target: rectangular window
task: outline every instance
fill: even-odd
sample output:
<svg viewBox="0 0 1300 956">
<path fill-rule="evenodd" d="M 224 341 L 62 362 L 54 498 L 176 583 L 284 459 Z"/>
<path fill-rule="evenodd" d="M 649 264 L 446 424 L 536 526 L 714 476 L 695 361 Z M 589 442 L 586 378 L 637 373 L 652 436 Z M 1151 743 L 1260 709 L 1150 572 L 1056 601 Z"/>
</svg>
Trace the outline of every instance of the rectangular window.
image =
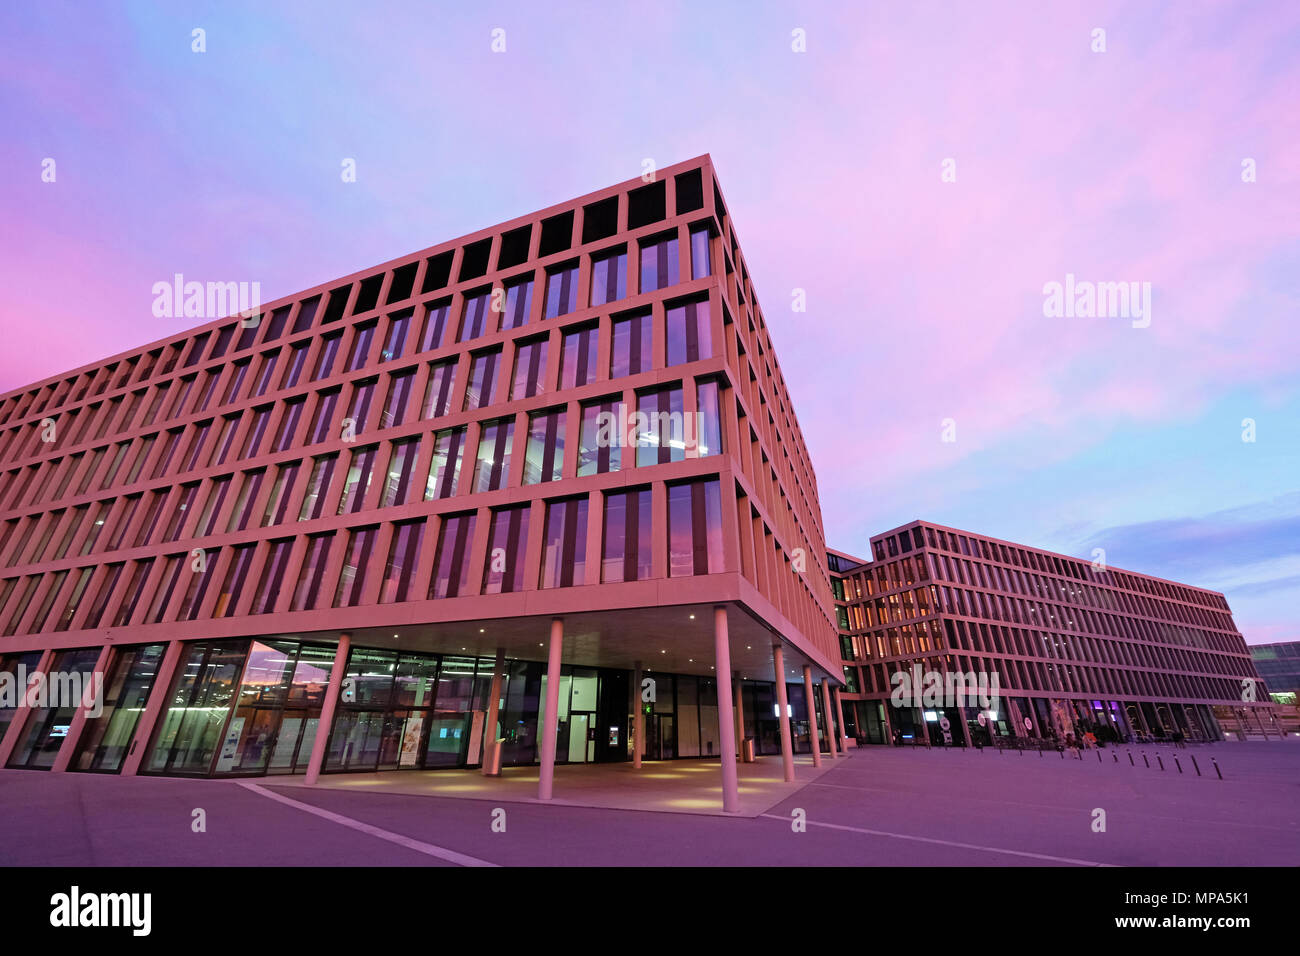
<svg viewBox="0 0 1300 956">
<path fill-rule="evenodd" d="M 436 432 L 434 438 L 435 443 L 425 493 L 425 500 L 441 499 L 454 495 L 457 489 L 466 434 L 466 428 L 463 426 Z"/>
<path fill-rule="evenodd" d="M 256 456 L 263 437 L 269 423 L 272 407 L 269 405 L 253 410 L 253 419 L 242 451 L 239 458 L 243 460 Z"/>
<path fill-rule="evenodd" d="M 446 344 L 446 340 L 450 300 L 444 300 L 427 306 L 421 338 L 419 351 L 424 352 L 439 348 Z"/>
<path fill-rule="evenodd" d="M 332 423 L 341 389 L 336 387 L 319 393 L 315 412 L 307 436 L 306 444 L 311 445 L 326 441 L 330 437 Z"/>
<path fill-rule="evenodd" d="M 229 456 L 238 427 L 239 415 L 223 417 L 221 427 L 214 450 L 213 459 L 209 462 L 209 466 L 218 466 L 224 464 Z"/>
<path fill-rule="evenodd" d="M 682 388 L 678 386 L 659 389 L 638 394 L 638 406 L 635 424 L 637 429 L 637 467 L 680 461 L 685 458 L 685 443 Z"/>
<path fill-rule="evenodd" d="M 182 485 L 180 496 L 177 505 L 171 509 L 172 513 L 161 540 L 165 543 L 170 543 L 179 539 L 183 531 L 185 519 L 190 513 L 198 492 L 199 482 Z"/>
<path fill-rule="evenodd" d="M 270 452 L 280 452 L 290 447 L 297 429 L 307 397 L 303 396 L 285 403 L 285 410 L 276 435 L 270 448 Z"/>
<path fill-rule="evenodd" d="M 622 431 L 626 405 L 617 399 L 583 404 L 577 473 L 579 477 L 620 470 L 622 446 L 625 440 Z"/>
<path fill-rule="evenodd" d="M 459 596 L 465 590 L 469 579 L 469 551 L 472 544 L 476 515 L 472 513 L 445 516 L 439 529 L 434 569 L 428 598 L 437 599 Z"/>
<path fill-rule="evenodd" d="M 662 289 L 677 284 L 679 280 L 678 257 L 678 241 L 675 235 L 643 243 L 641 247 L 641 293 Z"/>
<path fill-rule="evenodd" d="M 163 505 L 169 493 L 170 488 L 164 488 L 151 493 L 150 502 L 134 544 L 135 547 L 140 547 L 151 543 L 153 534 L 160 519 Z"/>
<path fill-rule="evenodd" d="M 472 355 L 470 372 L 463 407 L 463 411 L 471 411 L 491 404 L 494 387 L 501 357 L 501 349 L 489 351 Z"/>
<path fill-rule="evenodd" d="M 373 548 L 378 530 L 376 526 L 357 529 L 351 532 L 337 586 L 333 603 L 334 607 L 356 606 L 361 603 L 364 589 L 368 557 Z"/>
<path fill-rule="evenodd" d="M 723 449 L 721 424 L 720 387 L 717 380 L 710 380 L 697 383 L 698 432 L 695 436 L 697 457 L 704 457 L 721 454 Z"/>
<path fill-rule="evenodd" d="M 365 497 L 368 490 L 378 445 L 373 445 L 353 451 L 350 466 L 346 475 L 338 510 L 339 515 L 358 512 L 363 506 Z"/>
<path fill-rule="evenodd" d="M 408 334 L 411 319 L 413 314 L 412 310 L 408 309 L 390 317 L 388 332 L 386 336 L 380 358 L 381 361 L 388 361 L 401 357 L 404 353 L 405 344 Z"/>
<path fill-rule="evenodd" d="M 323 534 L 309 536 L 306 552 L 290 609 L 295 611 L 315 609 L 328 557 L 330 544 L 334 536 L 334 531 Z"/>
<path fill-rule="evenodd" d="M 301 462 L 295 461 L 279 466 L 261 523 L 263 527 L 280 524 L 285 520 L 289 503 L 291 498 Z"/>
<path fill-rule="evenodd" d="M 189 570 L 188 555 L 184 554 L 166 556 L 163 572 L 144 620 L 145 623 L 161 623 L 170 599 L 183 572 L 188 572 L 195 581 L 203 573 Z"/>
<path fill-rule="evenodd" d="M 199 465 L 200 456 L 203 450 L 204 444 L 212 425 L 212 420 L 198 424 L 195 428 L 189 447 L 182 461 L 180 472 L 189 472 L 195 470 Z"/>
<path fill-rule="evenodd" d="M 524 504 L 492 510 L 487 556 L 483 581 L 483 593 L 490 594 L 515 592 L 522 589 L 531 505 Z"/>
<path fill-rule="evenodd" d="M 231 532 L 242 531 L 246 529 L 252 516 L 259 489 L 265 475 L 265 469 L 258 469 L 244 473 L 241 488 L 239 492 L 226 531 Z"/>
<path fill-rule="evenodd" d="M 593 325 L 564 332 L 561 344 L 560 371 L 560 390 L 566 390 L 585 385 L 595 380 L 598 350 L 598 326 Z"/>
<path fill-rule="evenodd" d="M 310 343 L 305 342 L 291 347 L 289 360 L 284 380 L 281 386 L 282 390 L 294 387 L 298 382 L 305 364 L 309 349 Z"/>
<path fill-rule="evenodd" d="M 387 399 L 380 423 L 380 429 L 404 424 L 414 380 L 414 370 L 392 375 Z"/>
<path fill-rule="evenodd" d="M 543 379 L 546 371 L 548 338 L 539 338 L 526 342 L 521 342 L 517 346 L 510 398 L 516 400 L 531 397 L 545 391 Z"/>
<path fill-rule="evenodd" d="M 564 456 L 565 429 L 564 412 L 561 408 L 530 415 L 528 441 L 524 465 L 523 484 L 532 484 L 560 480 Z"/>
<path fill-rule="evenodd" d="M 324 510 L 325 494 L 329 489 L 338 456 L 336 453 L 315 458 L 302 505 L 300 511 L 299 520 L 311 520 L 321 517 Z"/>
<path fill-rule="evenodd" d="M 352 420 L 352 434 L 359 434 L 364 431 L 369 422 L 369 415 L 375 392 L 377 383 L 375 378 L 356 384 L 349 410 L 345 420 Z"/>
<path fill-rule="evenodd" d="M 530 314 L 534 280 L 530 274 L 527 278 L 506 283 L 504 287 L 505 295 L 504 311 L 502 317 L 502 328 L 507 330 L 522 327 L 528 323 Z"/>
<path fill-rule="evenodd" d="M 483 423 L 477 456 L 473 491 L 478 492 L 492 491 L 503 487 L 508 478 L 513 442 L 514 418 Z"/>
<path fill-rule="evenodd" d="M 708 300 L 702 300 L 669 308 L 666 312 L 666 361 L 668 366 L 705 359 L 712 356 L 711 327 Z"/>
<path fill-rule="evenodd" d="M 164 439 L 165 443 L 158 458 L 150 478 L 158 478 L 166 472 L 175 454 L 181 439 L 183 429 L 178 428 L 169 431 Z M 86 477 L 78 493 L 86 490 L 87 481 L 97 468 L 104 449 L 93 450 L 91 462 L 85 473 Z"/>
<path fill-rule="evenodd" d="M 593 258 L 591 285 L 591 306 L 598 306 L 626 297 L 626 280 L 627 258 L 626 248 Z"/>
<path fill-rule="evenodd" d="M 566 587 L 584 583 L 585 573 L 585 553 L 588 498 L 584 496 L 548 502 L 546 508 L 546 520 L 539 587 L 544 588 Z"/>
<path fill-rule="evenodd" d="M 578 282 L 578 264 L 574 262 L 547 271 L 544 319 L 548 319 L 572 312 L 576 307 L 576 294 Z"/>
<path fill-rule="evenodd" d="M 232 403 L 239 395 L 240 389 L 246 377 L 251 361 L 250 359 L 244 359 L 234 363 L 228 386 L 221 402 L 223 405 Z"/>
<path fill-rule="evenodd" d="M 315 371 L 312 377 L 313 382 L 329 377 L 332 373 L 333 365 L 341 342 L 342 332 L 334 332 L 321 338 L 322 345 Z"/>
<path fill-rule="evenodd" d="M 384 604 L 406 601 L 410 595 L 410 587 L 417 568 L 426 523 L 424 519 L 396 524 L 379 596 L 379 603 Z"/>
<path fill-rule="evenodd" d="M 423 418 L 427 420 L 447 415 L 450 411 L 452 391 L 456 369 L 456 360 L 450 360 L 430 364 L 430 372 L 423 405 Z"/>
<path fill-rule="evenodd" d="M 646 488 L 620 492 L 614 492 L 605 494 L 605 519 L 603 533 L 602 581 L 608 583 L 643 580 L 651 576 L 651 490 Z"/>
<path fill-rule="evenodd" d="M 711 479 L 668 486 L 669 534 L 669 575 L 673 577 L 716 573 L 723 570 L 720 487 L 718 479 Z"/>
<path fill-rule="evenodd" d="M 621 319 L 612 323 L 611 361 L 610 378 L 617 378 L 641 373 L 650 369 L 652 358 L 652 317 L 648 314 Z"/>
<path fill-rule="evenodd" d="M 154 562 L 154 557 L 136 561 L 122 601 L 114 618 L 113 627 L 125 626 L 129 623 L 140 600 Z"/>
<path fill-rule="evenodd" d="M 345 373 L 358 370 L 366 365 L 376 326 L 376 322 L 369 322 L 356 327 L 351 351 L 344 369 Z"/>
<path fill-rule="evenodd" d="M 379 507 L 384 508 L 406 504 L 409 497 L 419 446 L 419 438 L 415 438 L 392 443 L 388 469 Z"/>
<path fill-rule="evenodd" d="M 98 627 L 109 600 L 121 576 L 125 564 L 120 562 L 109 565 L 107 572 L 97 592 L 83 625 L 84 629 L 94 629 Z"/>
<path fill-rule="evenodd" d="M 232 560 L 222 585 L 212 613 L 214 619 L 231 616 L 233 615 L 247 578 L 248 569 L 255 550 L 255 545 L 249 544 L 236 547 L 233 552 Z"/>
<path fill-rule="evenodd" d="M 259 614 L 273 612 L 281 588 L 292 550 L 293 539 L 280 539 L 271 542 L 266 564 L 259 578 L 257 591 L 250 609 L 250 614 Z"/>
<path fill-rule="evenodd" d="M 95 568 L 87 567 L 74 572 L 75 575 L 69 596 L 65 605 L 55 622 L 53 630 L 59 632 L 68 630 L 75 616 Z"/>
<path fill-rule="evenodd" d="M 490 329 L 488 320 L 491 289 L 486 289 L 479 292 L 466 295 L 457 342 L 465 342 L 496 330 Z"/>
</svg>

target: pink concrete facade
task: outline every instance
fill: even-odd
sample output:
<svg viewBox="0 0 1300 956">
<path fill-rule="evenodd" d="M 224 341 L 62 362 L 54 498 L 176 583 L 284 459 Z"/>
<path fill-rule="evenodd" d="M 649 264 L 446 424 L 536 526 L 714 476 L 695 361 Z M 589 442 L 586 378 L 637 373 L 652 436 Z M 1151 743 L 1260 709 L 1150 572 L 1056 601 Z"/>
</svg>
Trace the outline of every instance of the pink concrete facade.
<svg viewBox="0 0 1300 956">
<path fill-rule="evenodd" d="M 1073 732 L 1078 725 L 1102 723 L 1134 737 L 1222 738 L 1211 709 L 1226 702 L 1258 709 L 1267 721 L 1271 709 L 1262 682 L 1255 691 L 1257 703 L 1241 704 L 1258 675 L 1223 594 L 926 522 L 915 522 L 873 537 L 869 562 L 835 551 L 830 555 L 847 688 L 842 697 L 846 720 L 863 741 L 896 741 L 902 724 L 930 743 L 935 734 L 921 731 L 921 724 L 935 722 L 891 705 L 895 675 L 919 665 L 925 671 L 998 674 L 1004 704 L 995 719 L 986 721 L 996 734 L 1039 738 Z M 952 733 L 988 734 L 969 706 Z"/>
<path fill-rule="evenodd" d="M 0 396 L 0 654 L 166 643 L 174 667 L 176 643 L 278 635 L 365 647 L 545 660 L 552 619 L 564 620 L 564 664 L 708 675 L 714 672 L 717 608 L 729 639 L 729 675 L 772 681 L 774 640 L 784 646 L 788 680 L 806 666 L 822 680 L 842 680 L 816 478 L 721 191 L 707 155 L 537 212 L 266 304 L 255 319 L 226 318 Z M 137 766 L 165 695 L 155 688 L 126 767 Z M 620 447 L 599 435 L 600 412 L 630 424 L 632 444 Z"/>
</svg>

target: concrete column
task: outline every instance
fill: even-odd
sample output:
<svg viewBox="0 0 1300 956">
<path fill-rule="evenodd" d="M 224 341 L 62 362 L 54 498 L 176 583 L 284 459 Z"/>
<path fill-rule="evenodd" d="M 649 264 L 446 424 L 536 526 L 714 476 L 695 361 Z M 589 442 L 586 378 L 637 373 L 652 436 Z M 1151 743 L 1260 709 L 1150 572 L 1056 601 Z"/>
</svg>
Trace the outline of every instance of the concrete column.
<svg viewBox="0 0 1300 956">
<path fill-rule="evenodd" d="M 500 698 L 505 658 L 505 648 L 497 647 L 493 675 L 490 687 L 490 695 L 484 737 L 483 758 L 480 768 L 482 774 L 491 776 L 499 774 L 499 766 L 494 758 L 498 746 L 497 725 L 499 720 Z"/>
<path fill-rule="evenodd" d="M 562 665 L 563 619 L 556 617 L 551 622 L 547 677 L 547 691 L 544 710 L 539 775 L 539 799 L 548 800 L 552 799 L 554 769 L 557 745 L 559 691 Z"/>
<path fill-rule="evenodd" d="M 818 724 L 816 714 L 815 699 L 810 666 L 804 665 L 802 669 L 809 729 L 812 758 L 814 767 L 821 767 L 821 745 Z"/>
<path fill-rule="evenodd" d="M 642 682 L 642 664 L 637 660 L 634 664 L 634 683 L 632 695 L 633 701 L 633 768 L 640 769 L 642 765 L 642 755 L 644 748 L 644 718 L 641 686 Z"/>
<path fill-rule="evenodd" d="M 102 647 L 90 676 L 92 683 L 83 693 L 81 703 L 77 708 L 51 768 L 51 772 L 62 772 L 67 770 L 84 727 L 88 711 L 97 704 L 102 707 L 107 675 L 106 671 L 112 647 L 107 644 Z M 98 681 L 95 680 L 95 674 L 99 675 Z"/>
<path fill-rule="evenodd" d="M 795 778 L 789 715 L 788 697 L 784 667 L 783 648 L 779 642 L 773 645 L 773 654 L 777 700 L 777 704 L 782 750 L 784 777 L 785 782 L 793 782 Z"/>
<path fill-rule="evenodd" d="M 846 725 L 844 719 L 843 703 L 840 688 L 837 687 L 833 689 L 832 694 L 836 712 L 839 722 L 841 748 L 847 755 L 848 743 L 848 738 L 846 732 Z"/>
<path fill-rule="evenodd" d="M 38 674 L 46 674 L 51 666 L 54 653 L 51 649 L 44 649 L 34 670 L 29 672 L 27 684 L 23 691 L 23 696 L 19 701 L 13 717 L 0 743 L 0 769 L 7 764 L 26 726 L 31 710 L 26 704 L 27 691 L 31 688 Z"/>
<path fill-rule="evenodd" d="M 717 696 L 724 812 L 734 813 L 739 811 L 735 729 L 732 715 L 733 699 L 732 674 L 731 670 L 727 610 L 725 606 L 716 606 L 714 610 L 715 648 L 715 671 L 717 675 Z"/>
<path fill-rule="evenodd" d="M 831 757 L 835 759 L 841 756 L 841 745 L 836 741 L 835 722 L 831 707 L 831 699 L 829 685 L 824 679 L 821 683 L 823 714 L 826 724 L 826 735 Z"/>
<path fill-rule="evenodd" d="M 338 703 L 342 693 L 342 683 L 344 679 L 350 646 L 350 633 L 342 633 L 340 637 L 324 699 L 305 779 L 306 785 L 316 785 L 324 763 L 331 730 Z"/>
<path fill-rule="evenodd" d="M 733 693 L 735 698 L 735 728 L 737 753 L 739 757 L 745 736 L 745 726 L 743 708 L 742 678 L 738 671 L 732 671 L 732 678 Z"/>
<path fill-rule="evenodd" d="M 123 776 L 136 775 L 142 762 L 155 725 L 167 706 L 175 671 L 182 656 L 184 645 L 179 639 L 168 643 L 156 674 L 143 712 L 138 723 L 120 773 Z"/>
</svg>

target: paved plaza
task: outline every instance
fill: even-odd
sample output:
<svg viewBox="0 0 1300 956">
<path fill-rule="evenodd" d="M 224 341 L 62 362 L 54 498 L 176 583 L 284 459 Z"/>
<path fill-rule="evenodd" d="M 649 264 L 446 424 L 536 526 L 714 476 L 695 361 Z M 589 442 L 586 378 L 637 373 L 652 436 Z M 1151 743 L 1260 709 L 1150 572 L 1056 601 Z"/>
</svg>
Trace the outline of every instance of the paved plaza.
<svg viewBox="0 0 1300 956">
<path fill-rule="evenodd" d="M 0 861 L 7 865 L 719 865 L 1225 865 L 1292 865 L 1300 852 L 1300 743 L 1275 740 L 1185 748 L 1123 748 L 1086 752 L 1083 760 L 1018 752 L 866 748 L 814 771 L 807 756 L 799 761 L 796 785 L 780 782 L 780 761 L 770 757 L 742 770 L 742 815 L 723 817 L 707 804 L 719 794 L 717 764 L 701 761 L 646 764 L 639 776 L 626 766 L 563 767 L 557 773 L 554 803 L 535 802 L 535 768 L 521 768 L 496 781 L 466 771 L 327 777 L 310 789 L 297 778 L 216 781 L 11 771 L 0 772 Z M 1094 830 L 1098 809 L 1105 812 L 1105 832 Z M 205 832 L 195 832 L 193 822 L 200 809 Z M 791 825 L 797 816 L 807 820 L 801 833 Z"/>
</svg>

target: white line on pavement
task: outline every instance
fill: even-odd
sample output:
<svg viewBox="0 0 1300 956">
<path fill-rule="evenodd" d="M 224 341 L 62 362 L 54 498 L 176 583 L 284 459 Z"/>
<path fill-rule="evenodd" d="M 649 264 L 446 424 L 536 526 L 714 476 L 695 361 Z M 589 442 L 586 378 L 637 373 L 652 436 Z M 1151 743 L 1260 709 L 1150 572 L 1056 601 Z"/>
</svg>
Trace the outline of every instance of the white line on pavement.
<svg viewBox="0 0 1300 956">
<path fill-rule="evenodd" d="M 1095 861 L 1083 860 L 974 844 L 876 830 L 807 820 L 808 825 L 869 835 L 940 845 L 986 852 L 991 852 L 1061 863 L 1085 866 L 1110 867 L 1115 865 Z M 789 823 L 790 817 L 773 814 L 763 814 L 762 817 Z"/>
<path fill-rule="evenodd" d="M 495 867 L 496 864 L 398 834 L 276 793 L 254 783 L 240 782 L 240 786 L 273 800 L 309 813 L 330 821 L 424 854 L 463 866 L 486 867 Z"/>
</svg>

